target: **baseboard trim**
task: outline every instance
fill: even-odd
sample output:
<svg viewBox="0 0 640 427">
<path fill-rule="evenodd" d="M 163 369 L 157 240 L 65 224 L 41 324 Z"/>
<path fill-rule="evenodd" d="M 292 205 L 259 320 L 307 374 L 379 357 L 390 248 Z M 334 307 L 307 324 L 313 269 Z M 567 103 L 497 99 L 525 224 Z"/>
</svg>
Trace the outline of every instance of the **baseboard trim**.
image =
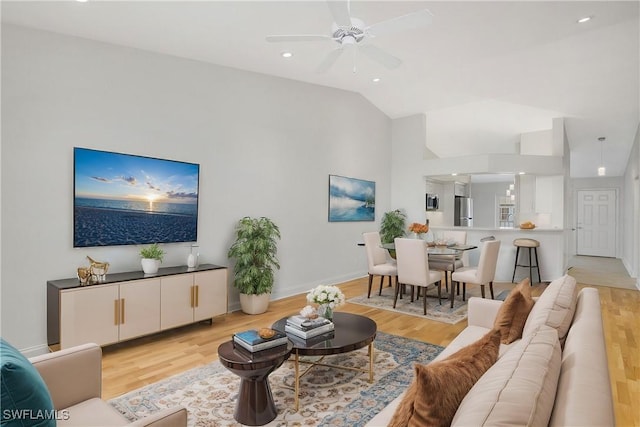
<svg viewBox="0 0 640 427">
<path fill-rule="evenodd" d="M 49 353 L 51 351 L 50 350 L 47 344 L 42 344 L 40 345 L 34 346 L 23 349 L 20 349 L 20 351 L 24 356 L 28 358 L 37 356 Z"/>
</svg>

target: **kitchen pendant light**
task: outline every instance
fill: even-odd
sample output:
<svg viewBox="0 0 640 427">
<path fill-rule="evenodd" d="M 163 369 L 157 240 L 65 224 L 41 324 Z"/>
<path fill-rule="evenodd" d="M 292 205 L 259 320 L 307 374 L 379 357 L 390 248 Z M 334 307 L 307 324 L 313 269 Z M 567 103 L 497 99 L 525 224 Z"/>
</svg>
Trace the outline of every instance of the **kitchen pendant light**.
<svg viewBox="0 0 640 427">
<path fill-rule="evenodd" d="M 606 168 L 604 167 L 603 160 L 603 143 L 606 138 L 604 137 L 599 137 L 598 139 L 600 142 L 601 147 L 600 160 L 600 165 L 598 168 L 597 173 L 598 171 L 598 176 L 605 176 L 606 174 Z"/>
</svg>

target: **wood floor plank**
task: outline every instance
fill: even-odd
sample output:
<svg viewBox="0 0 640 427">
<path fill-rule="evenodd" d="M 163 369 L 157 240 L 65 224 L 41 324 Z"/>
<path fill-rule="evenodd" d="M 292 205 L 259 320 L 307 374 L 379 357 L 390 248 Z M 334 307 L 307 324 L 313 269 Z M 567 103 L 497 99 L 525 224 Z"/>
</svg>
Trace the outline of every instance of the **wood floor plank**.
<svg viewBox="0 0 640 427">
<path fill-rule="evenodd" d="M 217 347 L 230 338 L 233 333 L 243 329 L 266 327 L 282 317 L 293 314 L 306 304 L 305 294 L 291 297 L 271 302 L 267 313 L 253 316 L 235 312 L 214 318 L 212 324 L 200 323 L 103 348 L 103 398 L 109 399 L 195 367 L 207 364 L 217 359 Z M 640 426 L 640 355 L 638 345 L 640 341 L 640 291 L 607 287 L 597 287 L 600 294 L 609 368 L 617 426 Z M 453 325 L 354 304 L 347 303 L 338 310 L 364 315 L 376 321 L 379 331 L 445 346 L 468 325 L 466 320 Z M 348 299 L 367 292 L 367 279 L 363 278 L 339 284 Z M 544 290 L 545 284 L 536 284 L 532 290 L 533 296 L 538 295 Z"/>
</svg>

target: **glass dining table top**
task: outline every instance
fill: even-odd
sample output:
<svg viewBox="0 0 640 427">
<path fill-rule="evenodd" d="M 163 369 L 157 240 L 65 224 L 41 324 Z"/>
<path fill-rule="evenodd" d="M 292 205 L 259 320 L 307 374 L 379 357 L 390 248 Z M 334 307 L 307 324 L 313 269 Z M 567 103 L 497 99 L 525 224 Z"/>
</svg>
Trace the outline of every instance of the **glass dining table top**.
<svg viewBox="0 0 640 427">
<path fill-rule="evenodd" d="M 427 246 L 427 253 L 434 255 L 458 255 L 463 251 L 477 248 L 477 246 L 469 245 L 452 245 L 450 246 Z M 383 248 L 389 250 L 395 250 L 395 243 L 386 243 L 381 245 Z"/>
</svg>

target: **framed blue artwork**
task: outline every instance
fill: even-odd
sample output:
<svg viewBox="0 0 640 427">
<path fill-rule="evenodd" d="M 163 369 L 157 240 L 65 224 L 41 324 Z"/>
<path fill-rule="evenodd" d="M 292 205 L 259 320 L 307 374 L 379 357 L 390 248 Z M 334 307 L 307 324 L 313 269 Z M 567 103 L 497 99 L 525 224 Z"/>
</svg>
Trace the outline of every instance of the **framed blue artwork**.
<svg viewBox="0 0 640 427">
<path fill-rule="evenodd" d="M 329 175 L 329 207 L 328 218 L 329 222 L 375 221 L 375 182 L 352 178 L 334 175 Z"/>
</svg>

